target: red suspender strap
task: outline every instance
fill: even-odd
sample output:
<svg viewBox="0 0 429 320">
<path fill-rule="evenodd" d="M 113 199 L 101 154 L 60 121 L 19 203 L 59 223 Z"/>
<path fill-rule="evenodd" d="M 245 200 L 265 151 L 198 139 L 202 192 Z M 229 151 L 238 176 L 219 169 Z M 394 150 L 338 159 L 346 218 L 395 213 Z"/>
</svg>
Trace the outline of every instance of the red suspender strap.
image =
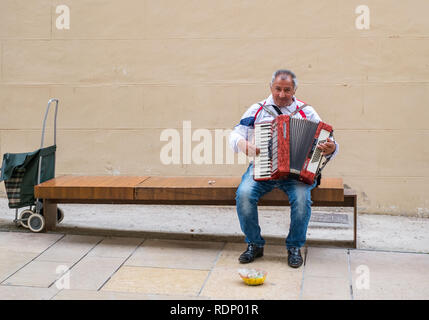
<svg viewBox="0 0 429 320">
<path fill-rule="evenodd" d="M 304 102 L 300 100 L 296 99 L 298 101 L 304 104 L 300 107 L 299 108 L 297 104 L 296 111 L 295 110 L 294 114 L 299 111 L 299 112 L 302 117 L 302 118 L 307 119 L 306 115 L 305 114 L 302 110 L 303 108 L 307 106 L 308 105 Z"/>
<path fill-rule="evenodd" d="M 256 119 L 258 114 L 266 103 L 266 100 L 263 105 L 262 104 L 256 113 L 254 118 L 254 122 L 256 122 Z"/>
</svg>

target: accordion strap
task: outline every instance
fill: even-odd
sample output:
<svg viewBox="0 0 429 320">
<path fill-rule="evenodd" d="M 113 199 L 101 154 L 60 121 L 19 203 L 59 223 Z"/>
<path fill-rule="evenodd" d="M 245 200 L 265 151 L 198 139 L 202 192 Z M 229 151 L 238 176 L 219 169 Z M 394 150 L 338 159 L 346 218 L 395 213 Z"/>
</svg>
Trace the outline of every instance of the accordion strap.
<svg viewBox="0 0 429 320">
<path fill-rule="evenodd" d="M 267 107 L 271 106 L 276 107 L 277 109 L 279 108 L 273 105 L 267 105 L 259 103 L 258 103 L 262 108 L 272 116 L 275 118 L 277 117 L 277 116 L 274 112 Z M 278 115 L 282 114 L 281 111 L 279 110 L 275 110 L 278 112 L 280 111 L 280 113 Z"/>
<path fill-rule="evenodd" d="M 279 108 L 275 105 L 267 105 L 259 103 L 258 103 L 262 108 L 272 116 L 275 118 L 279 115 L 281 115 L 283 114 Z M 309 104 L 304 104 L 289 115 L 292 117 L 306 107 Z M 274 108 L 277 113 L 277 115 L 271 110 L 267 107 L 271 107 L 270 106 Z"/>
<path fill-rule="evenodd" d="M 308 106 L 308 104 L 304 104 L 289 115 L 291 116 L 289 117 L 292 117 L 303 109 L 307 106 Z"/>
<path fill-rule="evenodd" d="M 274 105 L 271 106 L 274 108 L 278 115 L 282 115 L 283 114 L 279 108 L 278 106 Z"/>
<path fill-rule="evenodd" d="M 321 175 L 321 172 L 328 162 L 330 161 L 331 157 L 328 158 L 324 157 L 324 161 L 323 162 L 319 168 L 318 171 L 318 175 Z M 335 141 L 334 134 L 332 130 L 330 137 L 331 138 Z"/>
</svg>

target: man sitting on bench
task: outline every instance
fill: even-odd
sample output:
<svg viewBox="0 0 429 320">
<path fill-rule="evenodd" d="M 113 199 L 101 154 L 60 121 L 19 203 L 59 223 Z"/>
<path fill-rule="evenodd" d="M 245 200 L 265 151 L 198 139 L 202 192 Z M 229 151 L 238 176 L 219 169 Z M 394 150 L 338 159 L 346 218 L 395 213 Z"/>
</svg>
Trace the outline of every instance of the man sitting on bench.
<svg viewBox="0 0 429 320">
<path fill-rule="evenodd" d="M 291 220 L 289 233 L 285 241 L 288 254 L 288 266 L 295 268 L 301 267 L 303 261 L 300 250 L 306 240 L 307 229 L 311 214 L 311 191 L 316 185 L 316 181 L 312 186 L 294 179 L 254 181 L 253 176 L 253 163 L 251 162 L 247 170 L 242 177 L 241 182 L 236 192 L 236 207 L 241 229 L 245 236 L 245 240 L 248 245 L 247 250 L 240 255 L 239 259 L 240 263 L 251 263 L 255 258 L 262 257 L 265 241 L 261 235 L 261 231 L 258 221 L 257 203 L 262 196 L 277 187 L 284 191 L 288 196 L 291 208 Z M 254 127 L 254 123 L 274 120 L 273 113 L 275 109 L 288 116 L 305 104 L 294 97 L 297 87 L 297 82 L 295 74 L 288 70 L 278 70 L 273 75 L 270 86 L 271 95 L 259 104 L 253 104 L 244 114 L 239 123 L 232 132 L 229 139 L 231 147 L 237 152 L 241 151 L 250 156 L 258 155 L 260 150 L 250 142 L 250 132 Z M 338 143 L 328 138 L 327 142 L 318 146 L 324 156 L 331 159 L 338 151 Z M 322 121 L 312 106 L 306 106 L 292 117 L 316 121 Z M 266 108 L 271 108 L 273 112 L 269 112 L 260 105 L 275 105 Z"/>
</svg>

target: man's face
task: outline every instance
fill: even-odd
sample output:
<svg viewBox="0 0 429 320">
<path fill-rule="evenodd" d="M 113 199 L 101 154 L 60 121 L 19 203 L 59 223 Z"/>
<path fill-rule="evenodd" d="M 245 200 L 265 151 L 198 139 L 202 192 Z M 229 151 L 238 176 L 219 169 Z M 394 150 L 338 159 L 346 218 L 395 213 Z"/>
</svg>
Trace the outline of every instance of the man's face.
<svg viewBox="0 0 429 320">
<path fill-rule="evenodd" d="M 281 107 L 288 106 L 292 103 L 295 92 L 293 80 L 292 80 L 291 76 L 279 75 L 275 80 L 271 86 L 271 90 L 274 102 L 277 106 Z"/>
</svg>

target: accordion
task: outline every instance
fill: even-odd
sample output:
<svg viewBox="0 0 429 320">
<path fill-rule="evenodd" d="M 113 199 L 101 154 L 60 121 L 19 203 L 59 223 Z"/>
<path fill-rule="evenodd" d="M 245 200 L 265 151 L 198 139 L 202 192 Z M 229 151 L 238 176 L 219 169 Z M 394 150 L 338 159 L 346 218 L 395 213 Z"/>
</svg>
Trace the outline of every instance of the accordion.
<svg viewBox="0 0 429 320">
<path fill-rule="evenodd" d="M 318 144 L 326 142 L 327 138 L 333 135 L 333 127 L 323 122 L 315 122 L 304 119 L 292 118 L 287 115 L 280 115 L 270 122 L 263 122 L 255 124 L 254 138 L 256 147 L 260 149 L 260 154 L 254 158 L 254 180 L 259 181 L 291 178 L 299 180 L 307 184 L 313 184 L 323 168 L 327 161 L 321 166 L 322 158 L 321 150 L 317 148 Z"/>
</svg>

